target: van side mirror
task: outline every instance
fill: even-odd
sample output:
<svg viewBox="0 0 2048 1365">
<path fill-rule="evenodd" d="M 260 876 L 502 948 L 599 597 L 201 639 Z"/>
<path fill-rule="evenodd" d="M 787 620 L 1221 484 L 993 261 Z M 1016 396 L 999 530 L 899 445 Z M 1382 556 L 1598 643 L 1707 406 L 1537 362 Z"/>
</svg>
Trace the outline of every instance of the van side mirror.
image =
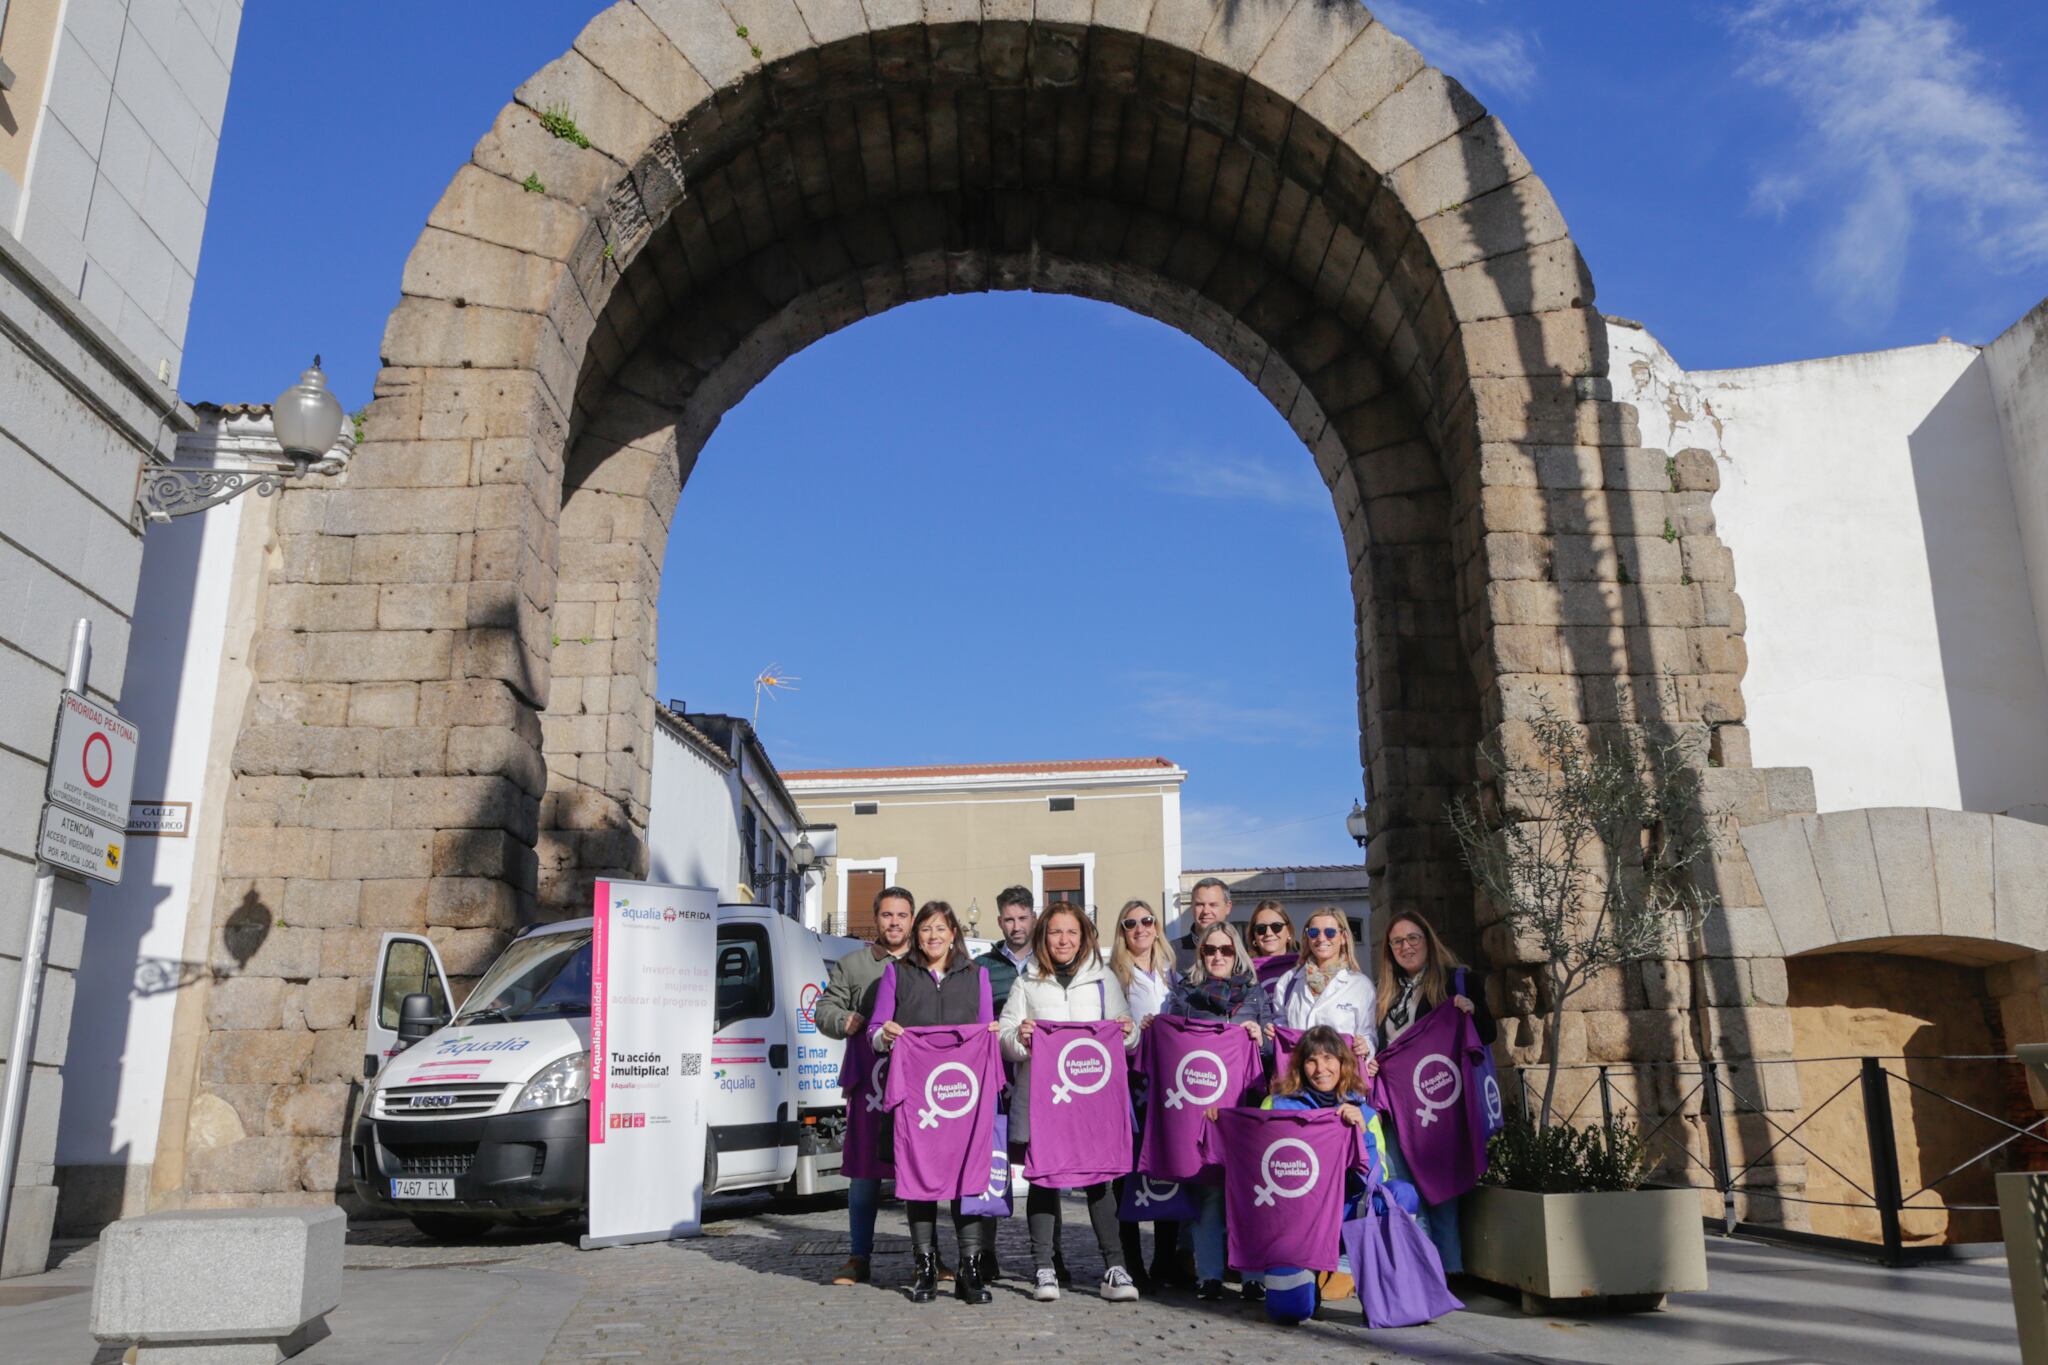
<svg viewBox="0 0 2048 1365">
<path fill-rule="evenodd" d="M 424 993 L 414 993 L 404 996 L 400 1004 L 397 1040 L 401 1049 L 407 1048 L 431 1035 L 446 1022 L 436 1010 L 432 997 Z"/>
</svg>

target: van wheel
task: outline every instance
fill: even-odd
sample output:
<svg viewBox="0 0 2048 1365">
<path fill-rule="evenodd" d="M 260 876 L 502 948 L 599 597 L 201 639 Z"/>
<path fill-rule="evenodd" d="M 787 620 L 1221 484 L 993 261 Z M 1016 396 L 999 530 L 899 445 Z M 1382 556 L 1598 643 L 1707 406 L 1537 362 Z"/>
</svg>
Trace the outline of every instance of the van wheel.
<svg viewBox="0 0 2048 1365">
<path fill-rule="evenodd" d="M 490 1219 L 454 1214 L 424 1213 L 409 1214 L 409 1220 L 420 1233 L 433 1240 L 445 1242 L 467 1240 L 484 1235 L 493 1226 Z"/>
</svg>

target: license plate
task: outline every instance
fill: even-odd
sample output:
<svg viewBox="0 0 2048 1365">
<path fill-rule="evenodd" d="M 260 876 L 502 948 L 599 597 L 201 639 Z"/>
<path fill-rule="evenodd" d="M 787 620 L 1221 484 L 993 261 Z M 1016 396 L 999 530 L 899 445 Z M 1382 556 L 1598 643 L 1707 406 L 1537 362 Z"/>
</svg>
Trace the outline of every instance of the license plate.
<svg viewBox="0 0 2048 1365">
<path fill-rule="evenodd" d="M 419 1199 L 454 1200 L 454 1179 L 442 1179 L 393 1179 L 391 1183 L 393 1199 Z"/>
</svg>

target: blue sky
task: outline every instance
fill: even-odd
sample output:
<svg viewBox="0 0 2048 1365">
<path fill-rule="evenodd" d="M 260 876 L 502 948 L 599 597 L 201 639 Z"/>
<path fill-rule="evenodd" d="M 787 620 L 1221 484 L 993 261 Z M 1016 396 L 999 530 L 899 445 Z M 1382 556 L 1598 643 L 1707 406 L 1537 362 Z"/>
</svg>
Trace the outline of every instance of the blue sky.
<svg viewBox="0 0 2048 1365">
<path fill-rule="evenodd" d="M 800 678 L 797 692 L 763 703 L 763 729 L 784 766 L 1164 753 L 1185 766 L 1190 865 L 1353 861 L 1341 819 L 1358 789 L 1351 610 L 1335 522 L 1309 459 L 1256 392 L 1197 345 L 1164 327 L 1082 300 L 1011 295 L 929 301 L 850 328 L 786 363 L 730 414 L 704 453 L 680 504 L 664 588 L 660 691 L 700 709 L 749 710 L 753 675 L 772 662 Z M 2033 0 L 1797 0 L 1643 5 L 1637 0 L 1402 0 L 1373 8 L 1501 115 L 1559 202 L 1594 271 L 1602 309 L 1643 320 L 1688 368 L 1718 368 L 1956 338 L 1987 342 L 2048 292 L 2048 8 Z M 266 399 L 319 349 L 350 408 L 366 399 L 406 253 L 442 188 L 519 81 L 565 49 L 596 6 L 549 0 L 449 0 L 314 7 L 251 0 L 241 35 L 180 386 L 188 400 Z"/>
</svg>

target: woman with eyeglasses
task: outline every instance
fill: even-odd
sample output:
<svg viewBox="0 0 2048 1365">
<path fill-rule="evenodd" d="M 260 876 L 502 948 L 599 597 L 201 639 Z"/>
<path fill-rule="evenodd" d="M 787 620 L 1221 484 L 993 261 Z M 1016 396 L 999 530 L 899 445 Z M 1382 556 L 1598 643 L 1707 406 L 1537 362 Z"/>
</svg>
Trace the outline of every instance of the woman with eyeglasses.
<svg viewBox="0 0 2048 1365">
<path fill-rule="evenodd" d="M 1390 1044 L 1446 1000 L 1471 1017 L 1482 1043 L 1492 1047 L 1498 1036 L 1498 1026 L 1486 1003 L 1483 975 L 1465 968 L 1442 941 L 1432 926 L 1415 914 L 1403 912 L 1389 921 L 1380 964 L 1377 998 L 1379 1046 Z M 1462 1248 L 1459 1220 L 1459 1198 L 1424 1206 L 1417 1215 L 1439 1253 L 1445 1274 L 1463 1273 Z M 1389 1124 L 1388 1159 L 1397 1179 L 1412 1179 L 1395 1134 Z M 1366 1061 L 1364 1071 L 1369 1078 L 1379 1072 L 1376 1056 Z"/>
<path fill-rule="evenodd" d="M 1311 914 L 1303 930 L 1303 945 L 1295 965 L 1282 976 L 1273 987 L 1276 1011 L 1285 1027 L 1301 1029 L 1324 1025 L 1349 1038 L 1354 1051 L 1362 1061 L 1374 1052 L 1373 1036 L 1377 1023 L 1374 985 L 1357 960 L 1347 917 L 1335 907 L 1322 907 Z"/>
<path fill-rule="evenodd" d="M 1248 947 L 1253 955 L 1255 972 L 1261 984 L 1271 990 L 1275 982 L 1293 966 L 1298 952 L 1292 920 L 1279 900 L 1265 899 L 1255 907 L 1248 929 Z"/>
<path fill-rule="evenodd" d="M 1152 907 L 1143 899 L 1131 899 L 1121 908 L 1108 967 L 1123 989 L 1131 1018 L 1142 1023 L 1162 1011 L 1174 986 L 1176 967 L 1175 954 Z M 1153 1256 L 1146 1272 L 1139 1222 L 1121 1222 L 1120 1239 L 1127 1267 L 1139 1278 L 1139 1288 L 1148 1291 L 1185 1280 L 1178 1268 L 1181 1225 L 1174 1220 L 1153 1221 Z M 1130 1075 L 1136 1121 L 1143 1122 L 1145 1075 L 1134 1070 Z M 1116 1181 L 1116 1195 L 1121 1208 L 1127 1176 Z"/>
<path fill-rule="evenodd" d="M 1275 1015 L 1269 994 L 1258 984 L 1249 955 L 1235 927 L 1220 921 L 1199 932 L 1195 946 L 1196 960 L 1175 987 L 1161 1014 L 1178 1017 L 1241 1023 L 1258 1043 L 1270 1071 L 1273 1054 Z M 1218 1185 L 1202 1187 L 1200 1214 L 1194 1232 L 1198 1300 L 1217 1300 L 1222 1297 L 1226 1255 L 1226 1231 L 1223 1188 Z M 1247 1303 L 1264 1301 L 1264 1285 L 1248 1274 L 1243 1283 L 1243 1298 Z"/>
</svg>

